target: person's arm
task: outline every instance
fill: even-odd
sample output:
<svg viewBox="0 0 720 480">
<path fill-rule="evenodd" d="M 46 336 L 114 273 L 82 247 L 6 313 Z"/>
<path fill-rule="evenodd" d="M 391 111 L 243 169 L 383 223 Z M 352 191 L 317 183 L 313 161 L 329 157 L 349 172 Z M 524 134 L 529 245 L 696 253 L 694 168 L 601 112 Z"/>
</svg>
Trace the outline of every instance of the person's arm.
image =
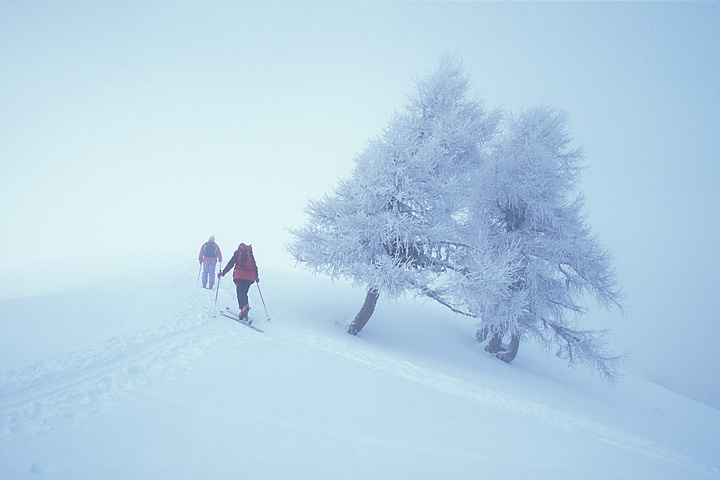
<svg viewBox="0 0 720 480">
<path fill-rule="evenodd" d="M 223 271 L 218 274 L 219 276 L 223 276 L 232 268 L 233 268 L 237 260 L 238 255 L 239 251 L 236 251 L 233 255 L 231 259 L 228 263 L 223 270 Z"/>
</svg>

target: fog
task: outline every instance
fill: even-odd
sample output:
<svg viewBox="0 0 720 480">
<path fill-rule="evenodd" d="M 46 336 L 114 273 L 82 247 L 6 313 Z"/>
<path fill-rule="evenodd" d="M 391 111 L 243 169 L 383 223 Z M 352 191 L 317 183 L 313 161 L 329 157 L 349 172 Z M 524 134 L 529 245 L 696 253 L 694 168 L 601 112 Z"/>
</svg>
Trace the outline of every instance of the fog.
<svg viewBox="0 0 720 480">
<path fill-rule="evenodd" d="M 6 2 L 0 7 L 0 300 L 61 290 L 64 286 L 132 273 L 134 269 L 184 257 L 194 263 L 201 244 L 213 234 L 228 258 L 239 242 L 253 243 L 259 264 L 284 269 L 296 267 L 283 245 L 290 240 L 286 227 L 303 224 L 306 201 L 331 191 L 339 179 L 350 175 L 353 157 L 381 132 L 395 110 L 402 108 L 417 78 L 434 69 L 441 55 L 456 54 L 468 69 L 474 88 L 489 106 L 514 111 L 543 103 L 568 112 L 574 145 L 585 149 L 585 167 L 581 189 L 586 197 L 587 221 L 613 255 L 626 300 L 626 315 L 592 310 L 585 323 L 610 328 L 613 349 L 631 352 L 626 369 L 720 408 L 717 342 L 720 332 L 716 246 L 720 140 L 718 79 L 720 75 L 720 5 L 713 3 L 577 3 L 391 2 L 283 3 L 205 2 Z"/>
</svg>

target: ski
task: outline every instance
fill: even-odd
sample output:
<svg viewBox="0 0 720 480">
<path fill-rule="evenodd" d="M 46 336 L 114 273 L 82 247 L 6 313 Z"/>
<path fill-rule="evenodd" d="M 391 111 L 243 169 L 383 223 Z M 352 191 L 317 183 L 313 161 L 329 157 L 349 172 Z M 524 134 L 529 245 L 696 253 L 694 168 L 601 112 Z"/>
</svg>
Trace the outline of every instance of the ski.
<svg viewBox="0 0 720 480">
<path fill-rule="evenodd" d="M 240 317 L 239 313 L 238 313 L 229 307 L 227 306 L 226 305 L 225 309 L 227 312 L 233 315 L 237 318 L 241 318 Z M 245 318 L 247 318 L 250 310 L 249 306 L 248 309 L 248 313 L 246 313 Z"/>
<path fill-rule="evenodd" d="M 258 328 L 252 324 L 242 320 L 228 308 L 225 310 L 221 310 L 220 313 L 224 316 L 244 325 L 259 332 L 264 332 L 264 330 Z"/>
</svg>

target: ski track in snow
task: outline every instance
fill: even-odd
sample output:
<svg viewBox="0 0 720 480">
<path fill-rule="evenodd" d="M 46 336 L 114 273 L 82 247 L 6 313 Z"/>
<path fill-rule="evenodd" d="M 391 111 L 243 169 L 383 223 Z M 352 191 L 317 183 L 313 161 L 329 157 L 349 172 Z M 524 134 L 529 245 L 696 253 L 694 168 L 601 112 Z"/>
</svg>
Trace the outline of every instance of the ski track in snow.
<svg viewBox="0 0 720 480">
<path fill-rule="evenodd" d="M 490 408 L 524 416 L 560 429 L 572 431 L 581 430 L 597 436 L 599 440 L 620 448 L 715 476 L 720 473 L 670 449 L 626 432 L 609 427 L 585 417 L 505 393 L 496 389 L 483 387 L 361 346 L 354 346 L 351 342 L 319 335 L 309 329 L 273 322 L 269 333 L 261 334 L 243 328 L 229 329 L 214 316 L 203 293 L 186 286 L 184 302 L 174 320 L 160 327 L 113 338 L 99 344 L 73 352 L 63 357 L 40 361 L 24 369 L 0 371 L 0 435 L 7 437 L 21 431 L 34 433 L 51 430 L 56 423 L 105 410 L 111 406 L 116 398 L 138 386 L 150 384 L 175 376 L 196 358 L 230 336 L 251 337 L 264 334 L 269 341 L 289 346 L 323 351 L 447 394 L 477 403 L 480 408 Z"/>
<path fill-rule="evenodd" d="M 40 361 L 23 369 L 0 371 L 0 435 L 7 436 L 20 431 L 41 432 L 50 430 L 56 422 L 105 410 L 110 406 L 117 397 L 139 385 L 149 384 L 171 377 L 210 347 L 228 336 L 227 331 L 212 328 L 213 317 L 206 299 L 189 289 L 184 295 L 185 305 L 171 322 L 159 327 L 116 337 L 95 345 L 75 351 L 63 357 Z"/>
</svg>

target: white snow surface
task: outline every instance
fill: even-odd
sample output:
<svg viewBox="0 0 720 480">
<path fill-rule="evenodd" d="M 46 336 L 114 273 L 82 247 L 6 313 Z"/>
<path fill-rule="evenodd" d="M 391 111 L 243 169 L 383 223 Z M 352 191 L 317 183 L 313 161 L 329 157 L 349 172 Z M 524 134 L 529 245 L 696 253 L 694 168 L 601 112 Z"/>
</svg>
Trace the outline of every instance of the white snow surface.
<svg viewBox="0 0 720 480">
<path fill-rule="evenodd" d="M 614 390 L 582 368 L 569 369 L 564 362 L 524 343 L 516 360 L 509 365 L 488 356 L 474 339 L 474 323 L 431 302 L 416 299 L 382 300 L 365 329 L 356 337 L 346 334 L 346 326 L 362 305 L 364 291 L 299 272 L 263 269 L 261 287 L 270 317 L 269 322 L 255 285 L 250 291 L 251 319 L 266 332 L 259 333 L 214 312 L 215 292 L 198 287 L 195 267 L 187 266 L 135 277 L 120 278 L 55 294 L 0 301 L 0 479 L 50 478 L 157 479 L 484 479 L 720 479 L 720 411 L 633 376 L 625 376 Z M 222 279 L 217 308 L 236 307 L 233 284 L 228 276 Z"/>
</svg>

